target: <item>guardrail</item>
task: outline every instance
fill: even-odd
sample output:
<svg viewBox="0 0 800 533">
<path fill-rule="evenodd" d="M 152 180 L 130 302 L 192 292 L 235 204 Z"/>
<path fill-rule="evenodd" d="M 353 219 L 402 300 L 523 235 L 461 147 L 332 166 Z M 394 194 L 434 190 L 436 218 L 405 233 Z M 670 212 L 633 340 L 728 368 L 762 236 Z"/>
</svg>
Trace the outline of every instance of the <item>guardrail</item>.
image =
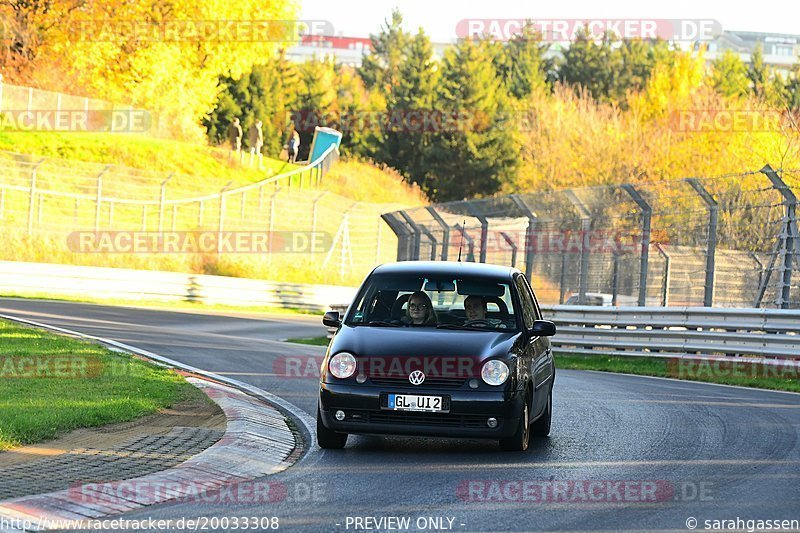
<svg viewBox="0 0 800 533">
<path fill-rule="evenodd" d="M 327 311 L 329 302 L 351 301 L 357 288 L 331 285 L 308 285 L 229 277 L 183 273 L 37 263 L 0 261 L 0 293 L 24 296 L 57 295 L 79 297 L 108 298 L 132 301 L 153 300 L 168 302 L 192 302 L 241 306 L 259 306 L 300 309 L 311 312 Z"/>
<path fill-rule="evenodd" d="M 725 309 L 701 307 L 597 307 L 560 305 L 556 306 L 543 306 L 542 310 L 546 318 L 555 322 L 558 332 L 552 339 L 554 353 L 570 354 L 694 358 L 740 356 L 759 359 L 766 362 L 800 358 L 800 310 L 754 309 Z"/>
</svg>

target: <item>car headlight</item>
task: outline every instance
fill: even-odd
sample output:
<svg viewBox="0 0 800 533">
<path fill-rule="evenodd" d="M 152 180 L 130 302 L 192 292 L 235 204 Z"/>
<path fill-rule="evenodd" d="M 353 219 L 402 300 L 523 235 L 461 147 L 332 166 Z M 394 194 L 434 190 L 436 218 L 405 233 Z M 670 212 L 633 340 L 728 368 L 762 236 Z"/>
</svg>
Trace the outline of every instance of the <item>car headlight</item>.
<svg viewBox="0 0 800 533">
<path fill-rule="evenodd" d="M 509 373 L 509 368 L 503 361 L 497 360 L 490 360 L 482 366 L 481 375 L 483 381 L 489 385 L 495 386 L 503 384 L 508 379 Z"/>
<path fill-rule="evenodd" d="M 350 377 L 356 372 L 356 359 L 351 353 L 344 352 L 334 355 L 329 362 L 329 370 L 336 378 L 343 379 Z"/>
</svg>

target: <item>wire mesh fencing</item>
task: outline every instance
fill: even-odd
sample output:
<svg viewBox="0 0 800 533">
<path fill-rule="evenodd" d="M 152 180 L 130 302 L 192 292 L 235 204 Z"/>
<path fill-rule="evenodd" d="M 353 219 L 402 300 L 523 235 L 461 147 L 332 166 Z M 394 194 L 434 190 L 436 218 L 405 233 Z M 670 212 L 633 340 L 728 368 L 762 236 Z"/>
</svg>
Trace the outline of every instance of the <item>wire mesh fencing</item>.
<svg viewBox="0 0 800 533">
<path fill-rule="evenodd" d="M 7 131 L 97 132 L 117 132 L 146 133 L 157 136 L 166 136 L 169 132 L 169 121 L 164 119 L 160 114 L 126 104 L 5 83 L 0 79 L 0 129 Z"/>
<path fill-rule="evenodd" d="M 205 190 L 188 179 L 172 180 L 169 174 L 0 152 L 0 225 L 5 246 L 1 256 L 6 259 L 205 273 L 296 282 L 355 285 L 377 264 L 394 260 L 398 240 L 381 219 L 379 214 L 403 208 L 405 204 L 357 202 L 322 189 L 323 178 L 339 155 L 333 146 L 313 162 L 292 171 L 258 181 Z"/>
<path fill-rule="evenodd" d="M 383 219 L 397 236 L 397 260 L 456 260 L 484 262 L 516 266 L 525 272 L 544 304 L 567 303 L 598 305 L 761 307 L 800 308 L 800 240 L 797 223 L 797 192 L 800 187 L 800 172 L 793 170 L 777 171 L 767 165 L 759 171 L 715 177 L 538 192 L 478 200 L 451 202 L 383 214 Z"/>
</svg>

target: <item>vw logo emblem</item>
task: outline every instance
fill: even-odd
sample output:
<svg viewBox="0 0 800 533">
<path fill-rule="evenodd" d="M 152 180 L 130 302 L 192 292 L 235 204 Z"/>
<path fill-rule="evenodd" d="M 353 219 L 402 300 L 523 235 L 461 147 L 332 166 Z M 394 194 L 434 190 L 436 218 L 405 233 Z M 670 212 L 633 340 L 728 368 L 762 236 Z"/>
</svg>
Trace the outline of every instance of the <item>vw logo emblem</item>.
<svg viewBox="0 0 800 533">
<path fill-rule="evenodd" d="M 425 376 L 423 372 L 418 370 L 414 370 L 409 376 L 409 380 L 411 384 L 416 385 L 420 385 L 425 381 Z"/>
</svg>

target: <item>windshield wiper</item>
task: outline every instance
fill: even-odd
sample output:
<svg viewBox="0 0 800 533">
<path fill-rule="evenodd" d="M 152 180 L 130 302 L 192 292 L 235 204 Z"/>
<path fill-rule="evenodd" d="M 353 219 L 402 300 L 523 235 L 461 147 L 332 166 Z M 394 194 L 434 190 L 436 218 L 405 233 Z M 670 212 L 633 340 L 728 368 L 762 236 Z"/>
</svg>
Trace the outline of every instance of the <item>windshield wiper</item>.
<svg viewBox="0 0 800 533">
<path fill-rule="evenodd" d="M 492 331 L 496 328 L 487 328 L 470 326 L 450 324 L 441 324 L 437 325 L 437 329 L 446 329 L 461 330 L 484 331 Z"/>
<path fill-rule="evenodd" d="M 401 327 L 401 324 L 392 322 L 382 321 L 371 321 L 364 325 L 380 327 Z"/>
</svg>

